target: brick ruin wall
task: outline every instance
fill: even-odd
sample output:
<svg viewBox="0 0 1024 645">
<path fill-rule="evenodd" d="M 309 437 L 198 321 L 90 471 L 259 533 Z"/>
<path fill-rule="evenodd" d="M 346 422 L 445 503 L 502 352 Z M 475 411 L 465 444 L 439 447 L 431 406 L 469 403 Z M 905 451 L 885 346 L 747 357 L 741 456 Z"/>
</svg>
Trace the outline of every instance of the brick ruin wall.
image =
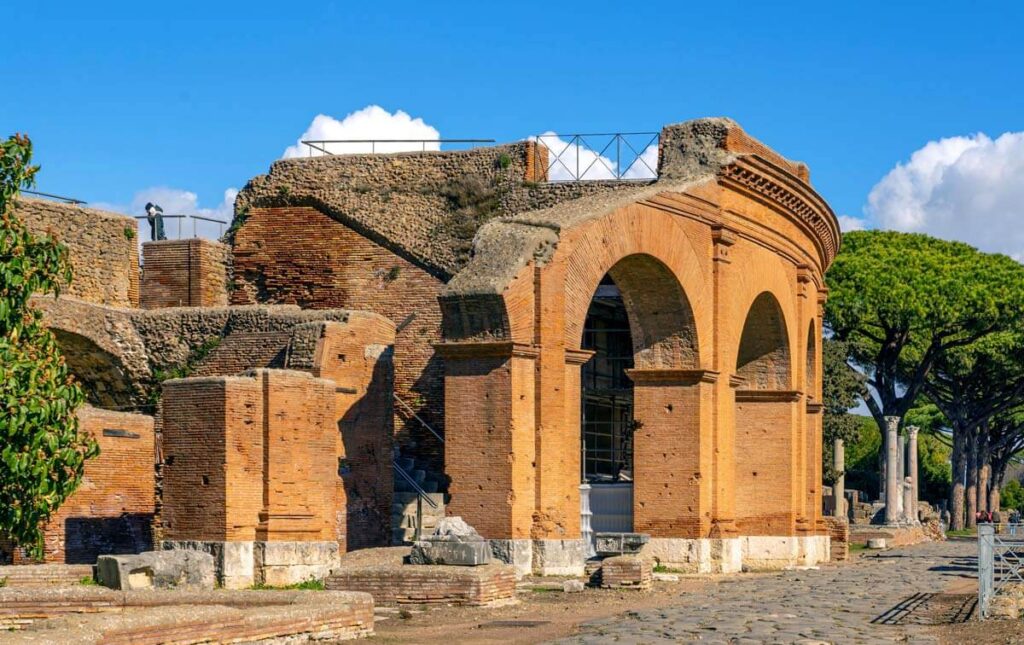
<svg viewBox="0 0 1024 645">
<path fill-rule="evenodd" d="M 344 385 L 303 372 L 287 370 L 257 370 L 249 375 L 187 378 L 167 381 L 162 409 L 164 444 L 162 538 L 172 540 L 236 541 L 338 541 L 342 550 L 386 544 L 390 501 L 390 458 L 387 442 L 380 446 L 380 420 L 391 413 L 385 397 L 374 391 L 373 374 L 385 365 L 369 368 L 369 379 L 338 368 L 331 371 L 347 379 Z"/>
<path fill-rule="evenodd" d="M 140 296 L 138 234 L 136 221 L 131 217 L 79 206 L 23 197 L 17 201 L 15 212 L 25 223 L 30 231 L 37 235 L 51 235 L 68 247 L 73 271 L 73 281 L 62 293 L 71 297 L 99 304 L 123 307 L 138 306 Z"/>
<path fill-rule="evenodd" d="M 44 528 L 44 561 L 48 563 L 93 564 L 99 554 L 134 553 L 151 549 L 153 544 L 153 521 L 155 509 L 155 493 L 153 471 L 155 459 L 155 442 L 153 417 L 105 410 L 84 406 L 78 412 L 80 428 L 94 437 L 100 446 L 100 455 L 86 463 L 83 479 L 78 489 L 59 509 Z M 12 554 L 15 565 L 30 562 L 21 550 L 12 549 L 10 544 L 0 544 L 0 551 Z"/>
<path fill-rule="evenodd" d="M 438 432 L 443 432 L 443 365 L 432 346 L 441 340 L 441 312 L 436 298 L 444 282 L 423 268 L 342 225 L 313 208 L 251 209 L 245 224 L 235 235 L 233 270 L 237 288 L 230 294 L 234 305 L 268 302 L 292 304 L 311 309 L 342 308 L 375 312 L 391 320 L 397 327 L 394 349 L 395 393 Z M 440 471 L 444 448 L 400 405 L 395 406 L 395 436 L 403 448 L 413 449 Z"/>
<path fill-rule="evenodd" d="M 230 251 L 227 246 L 219 242 L 197 238 L 147 242 L 143 246 L 143 261 L 141 307 L 147 309 L 170 307 L 207 307 L 226 306 L 228 298 L 228 259 Z"/>
</svg>

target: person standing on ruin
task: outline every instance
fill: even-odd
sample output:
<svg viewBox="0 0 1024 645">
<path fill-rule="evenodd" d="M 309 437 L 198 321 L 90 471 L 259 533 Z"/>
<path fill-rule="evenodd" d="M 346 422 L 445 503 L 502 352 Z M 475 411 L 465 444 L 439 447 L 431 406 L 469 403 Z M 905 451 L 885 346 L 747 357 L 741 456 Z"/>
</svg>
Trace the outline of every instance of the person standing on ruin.
<svg viewBox="0 0 1024 645">
<path fill-rule="evenodd" d="M 151 227 L 151 241 L 157 241 L 166 240 L 162 216 L 163 212 L 162 208 L 155 204 L 147 202 L 145 208 L 147 220 Z"/>
</svg>

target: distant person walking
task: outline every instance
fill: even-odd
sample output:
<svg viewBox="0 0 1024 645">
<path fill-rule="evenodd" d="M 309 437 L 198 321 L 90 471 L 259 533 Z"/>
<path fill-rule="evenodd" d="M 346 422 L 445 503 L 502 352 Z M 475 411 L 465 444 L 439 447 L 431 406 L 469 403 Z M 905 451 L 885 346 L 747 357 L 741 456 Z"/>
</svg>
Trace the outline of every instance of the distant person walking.
<svg viewBox="0 0 1024 645">
<path fill-rule="evenodd" d="M 151 241 L 157 241 L 166 240 L 162 216 L 163 212 L 162 208 L 155 204 L 148 202 L 145 207 L 147 220 L 151 227 Z"/>
</svg>

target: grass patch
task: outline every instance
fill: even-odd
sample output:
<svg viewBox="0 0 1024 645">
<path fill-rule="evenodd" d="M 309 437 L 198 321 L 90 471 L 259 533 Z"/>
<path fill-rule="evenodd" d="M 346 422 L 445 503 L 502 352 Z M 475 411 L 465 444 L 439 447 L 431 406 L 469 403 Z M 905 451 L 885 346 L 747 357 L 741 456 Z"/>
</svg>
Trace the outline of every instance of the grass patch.
<svg viewBox="0 0 1024 645">
<path fill-rule="evenodd" d="M 6 587 L 8 583 L 8 578 L 6 577 L 0 577 L 0 588 Z"/>
<path fill-rule="evenodd" d="M 78 581 L 78 584 L 84 586 L 100 586 L 98 582 L 91 576 L 85 576 Z"/>
<path fill-rule="evenodd" d="M 302 582 L 281 586 L 276 586 L 261 584 L 255 584 L 250 588 L 254 590 L 268 590 L 272 591 L 289 590 L 304 590 L 321 591 L 325 590 L 324 580 L 310 579 Z"/>
<path fill-rule="evenodd" d="M 542 594 L 547 593 L 562 593 L 563 589 L 559 587 L 539 586 L 535 587 L 531 587 L 530 591 L 534 593 L 538 593 Z"/>
<path fill-rule="evenodd" d="M 976 536 L 976 529 L 972 528 L 967 528 L 959 530 L 950 530 L 946 532 L 946 537 L 972 537 Z"/>
<path fill-rule="evenodd" d="M 655 573 L 678 574 L 686 573 L 684 571 L 676 568 L 666 566 L 661 564 L 654 565 L 653 572 Z"/>
<path fill-rule="evenodd" d="M 868 550 L 867 544 L 854 543 L 850 543 L 849 546 L 849 551 L 851 554 L 860 552 Z"/>
</svg>

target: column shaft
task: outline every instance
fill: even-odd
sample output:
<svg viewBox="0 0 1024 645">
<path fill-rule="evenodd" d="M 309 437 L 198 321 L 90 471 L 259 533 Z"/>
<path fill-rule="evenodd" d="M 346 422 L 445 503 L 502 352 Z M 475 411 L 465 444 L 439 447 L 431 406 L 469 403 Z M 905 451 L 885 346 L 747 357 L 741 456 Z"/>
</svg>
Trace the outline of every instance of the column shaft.
<svg viewBox="0 0 1024 645">
<path fill-rule="evenodd" d="M 884 513 L 885 523 L 889 525 L 895 525 L 899 519 L 898 510 L 898 501 L 901 494 L 897 472 L 897 465 L 899 454 L 898 435 L 899 417 L 890 416 L 885 418 L 886 422 L 885 453 L 886 462 L 885 467 L 885 509 Z"/>
</svg>

